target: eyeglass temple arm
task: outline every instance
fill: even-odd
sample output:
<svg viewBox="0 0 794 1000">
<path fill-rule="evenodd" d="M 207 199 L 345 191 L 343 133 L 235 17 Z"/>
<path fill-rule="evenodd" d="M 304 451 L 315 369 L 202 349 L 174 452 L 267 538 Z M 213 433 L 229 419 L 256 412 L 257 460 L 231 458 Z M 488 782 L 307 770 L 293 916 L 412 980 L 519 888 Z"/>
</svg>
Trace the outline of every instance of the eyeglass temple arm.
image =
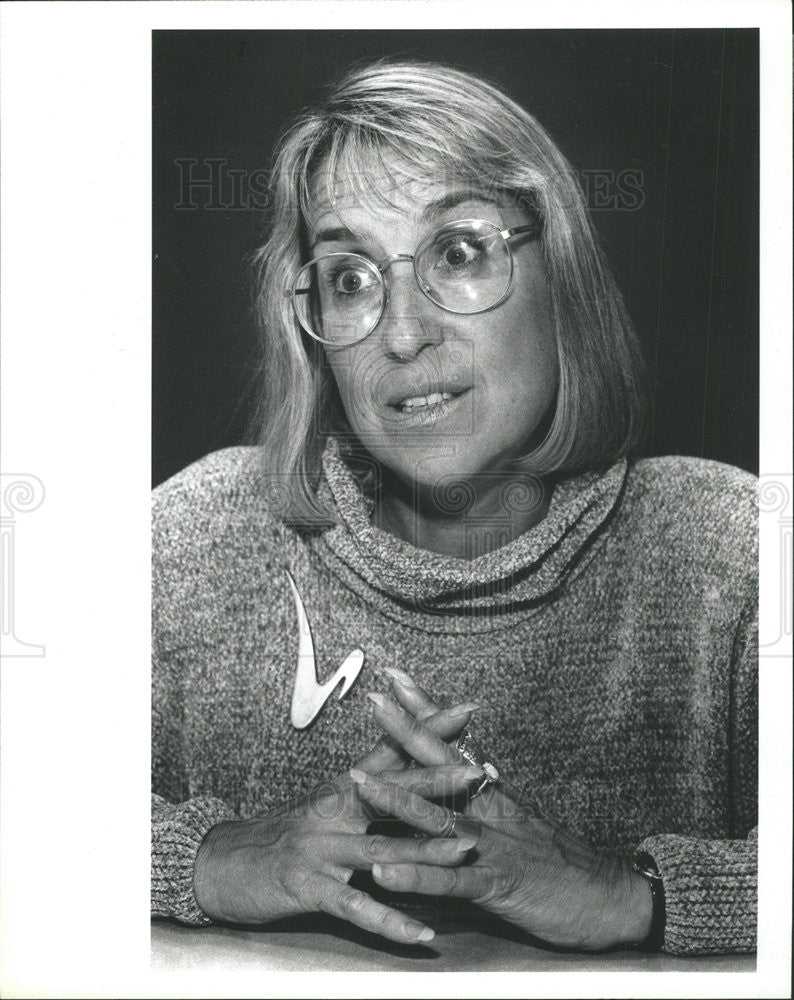
<svg viewBox="0 0 794 1000">
<path fill-rule="evenodd" d="M 538 235 L 541 229 L 539 222 L 511 228 L 500 231 L 500 234 L 505 240 L 520 234 L 532 232 L 534 235 Z"/>
</svg>

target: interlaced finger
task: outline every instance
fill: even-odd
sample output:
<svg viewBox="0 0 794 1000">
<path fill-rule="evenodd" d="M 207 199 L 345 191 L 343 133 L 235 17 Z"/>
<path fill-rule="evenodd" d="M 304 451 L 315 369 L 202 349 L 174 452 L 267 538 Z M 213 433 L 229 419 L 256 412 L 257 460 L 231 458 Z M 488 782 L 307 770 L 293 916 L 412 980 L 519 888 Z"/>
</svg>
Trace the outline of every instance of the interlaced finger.
<svg viewBox="0 0 794 1000">
<path fill-rule="evenodd" d="M 475 899 L 485 896 L 493 884 L 494 874 L 489 868 L 477 866 L 467 866 L 455 868 L 448 868 L 418 864 L 391 864 L 373 866 L 373 876 L 380 885 L 394 892 L 408 892 L 439 896 L 448 896 Z"/>
<path fill-rule="evenodd" d="M 271 810 L 270 815 L 274 816 L 279 815 L 291 820 L 297 820 L 302 817 L 315 816 L 327 829 L 351 832 L 363 832 L 370 820 L 365 807 L 346 773 L 333 781 L 324 782 L 305 794 L 285 801 Z"/>
<path fill-rule="evenodd" d="M 386 734 L 373 749 L 356 763 L 356 768 L 373 774 L 403 766 L 413 757 L 399 739 L 395 739 L 391 734 Z M 463 711 L 472 702 L 466 705 L 456 706 L 451 709 L 436 711 L 422 718 L 422 722 L 430 733 L 435 735 L 440 742 L 455 738 L 471 716 L 471 711 Z M 446 762 L 452 762 L 461 758 L 447 757 Z M 432 763 L 444 763 L 443 759 Z"/>
<path fill-rule="evenodd" d="M 395 703 L 379 694 L 369 694 L 373 702 L 375 719 L 390 736 L 412 757 L 421 764 L 430 766 L 448 763 L 461 763 L 463 759 L 460 753 L 436 734 L 435 728 L 428 725 L 430 720 L 419 721 Z M 470 702 L 444 710 L 440 715 L 456 721 L 458 732 L 468 721 L 472 712 L 479 706 Z"/>
<path fill-rule="evenodd" d="M 437 799 L 452 798 L 468 791 L 482 780 L 483 770 L 474 765 L 454 765 L 450 764 L 437 766 L 381 772 L 379 777 L 383 780 L 401 787 L 425 798 Z"/>
<path fill-rule="evenodd" d="M 467 812 L 497 826 L 503 826 L 506 820 L 521 820 L 527 811 L 517 800 L 516 796 L 502 783 L 499 789 L 493 787 L 486 789 L 484 793 L 471 800 L 467 808 Z M 394 697 L 401 706 L 419 720 L 424 720 L 433 715 L 439 713 L 439 706 L 420 685 L 407 673 L 391 668 L 384 668 L 393 680 L 392 689 Z"/>
<path fill-rule="evenodd" d="M 404 788 L 353 769 L 350 775 L 356 783 L 362 799 L 370 803 L 381 812 L 389 814 L 431 837 L 448 837 L 454 829 L 457 836 L 468 834 L 479 837 L 479 824 L 472 820 L 462 817 L 455 819 L 456 815 L 452 810 L 439 806 Z"/>
<path fill-rule="evenodd" d="M 393 693 L 399 704 L 419 720 L 423 720 L 441 711 L 440 707 L 421 686 L 417 684 L 413 678 L 405 672 L 391 668 L 383 668 L 393 679 L 392 687 Z"/>
<path fill-rule="evenodd" d="M 380 835 L 369 835 L 361 836 L 339 834 L 318 838 L 317 848 L 336 865 L 357 869 L 370 870 L 375 863 L 386 864 L 419 864 L 439 866 L 454 866 L 460 864 L 477 841 L 474 837 L 430 838 L 392 837 Z M 314 847 L 308 839 L 304 849 L 311 851 Z"/>
<path fill-rule="evenodd" d="M 315 908 L 347 921 L 361 928 L 400 943 L 424 943 L 434 938 L 434 931 L 421 923 L 406 917 L 403 913 L 376 901 L 363 892 L 326 875 L 318 874 L 314 878 L 311 892 L 313 897 L 311 901 Z"/>
</svg>

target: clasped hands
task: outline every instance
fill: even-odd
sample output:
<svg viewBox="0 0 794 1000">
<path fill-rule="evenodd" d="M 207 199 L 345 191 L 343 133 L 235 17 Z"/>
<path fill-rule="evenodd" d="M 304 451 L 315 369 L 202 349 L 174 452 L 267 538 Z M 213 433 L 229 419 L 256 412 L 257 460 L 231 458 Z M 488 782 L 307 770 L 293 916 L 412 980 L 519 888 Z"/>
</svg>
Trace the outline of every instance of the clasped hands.
<svg viewBox="0 0 794 1000">
<path fill-rule="evenodd" d="M 212 918 L 242 923 L 265 923 L 298 913 L 324 911 L 399 943 L 428 942 L 435 931 L 348 884 L 354 870 L 370 870 L 376 882 L 391 891 L 465 898 L 548 943 L 583 950 L 598 950 L 643 939 L 650 928 L 652 901 L 646 879 L 632 872 L 628 860 L 594 850 L 550 821 L 528 811 L 500 785 L 488 785 L 475 799 L 466 794 L 481 783 L 483 771 L 466 763 L 453 744 L 476 707 L 469 702 L 443 711 L 406 673 L 391 671 L 394 701 L 371 693 L 375 719 L 387 735 L 348 772 L 284 808 L 261 818 L 223 823 L 210 829 L 199 850 L 193 879 L 199 907 Z M 419 831 L 417 837 L 393 837 L 366 833 L 376 816 L 389 816 Z M 462 811 L 455 816 L 449 801 Z"/>
</svg>

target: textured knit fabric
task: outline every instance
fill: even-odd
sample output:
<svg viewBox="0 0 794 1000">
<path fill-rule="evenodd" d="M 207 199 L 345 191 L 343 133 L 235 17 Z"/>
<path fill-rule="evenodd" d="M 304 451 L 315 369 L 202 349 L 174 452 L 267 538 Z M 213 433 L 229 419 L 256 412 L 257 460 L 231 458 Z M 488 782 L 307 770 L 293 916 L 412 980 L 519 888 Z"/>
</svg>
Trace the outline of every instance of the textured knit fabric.
<svg viewBox="0 0 794 1000">
<path fill-rule="evenodd" d="M 192 867 L 201 838 L 220 819 L 258 815 L 350 767 L 380 737 L 364 692 L 389 688 L 383 667 L 405 668 L 442 704 L 478 700 L 475 731 L 516 796 L 529 798 L 572 832 L 606 849 L 641 849 L 653 855 L 664 881 L 667 911 L 664 949 L 676 953 L 741 952 L 755 949 L 757 780 L 757 526 L 755 477 L 720 463 L 681 457 L 649 459 L 569 478 L 555 485 L 548 513 L 538 525 L 508 544 L 470 562 L 420 550 L 373 525 L 373 509 L 331 440 L 325 450 L 320 491 L 337 513 L 336 527 L 305 533 L 284 525 L 272 507 L 279 485 L 261 480 L 257 449 L 228 449 L 208 456 L 158 488 L 154 495 L 153 912 L 198 924 L 206 921 L 193 896 Z M 312 726 L 297 732 L 289 721 L 298 646 L 298 621 L 287 573 L 295 580 L 310 624 L 320 682 L 333 673 L 354 648 L 365 651 L 364 669 L 344 699 L 330 698 Z"/>
</svg>

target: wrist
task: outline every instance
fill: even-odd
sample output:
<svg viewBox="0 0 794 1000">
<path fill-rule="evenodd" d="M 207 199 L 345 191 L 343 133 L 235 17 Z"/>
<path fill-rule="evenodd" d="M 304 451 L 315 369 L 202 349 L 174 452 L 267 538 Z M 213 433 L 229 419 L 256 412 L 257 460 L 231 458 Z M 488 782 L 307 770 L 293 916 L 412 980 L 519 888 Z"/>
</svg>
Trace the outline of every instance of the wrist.
<svg viewBox="0 0 794 1000">
<path fill-rule="evenodd" d="M 647 940 L 653 926 L 654 904 L 653 892 L 648 878 L 632 869 L 627 872 L 627 898 L 628 904 L 625 911 L 621 937 L 621 944 L 635 946 Z"/>
<path fill-rule="evenodd" d="M 299 912 L 291 895 L 283 890 L 282 875 L 284 860 L 279 860 L 277 844 L 284 831 L 283 821 L 277 817 L 262 817 L 253 819 L 221 822 L 210 829 L 200 844 L 193 869 L 193 889 L 198 905 L 211 920 L 245 924 L 263 924 Z"/>
<path fill-rule="evenodd" d="M 590 911 L 593 914 L 587 939 L 569 943 L 586 951 L 598 951 L 619 947 L 635 946 L 646 939 L 652 927 L 653 907 L 652 892 L 647 880 L 633 869 L 632 860 L 629 856 L 609 853 L 600 855 L 601 887 L 596 897 L 591 900 Z"/>
<path fill-rule="evenodd" d="M 634 947 L 646 940 L 653 926 L 653 894 L 647 879 L 635 870 L 630 856 L 613 855 L 608 894 L 602 902 L 603 930 L 597 948 Z"/>
<path fill-rule="evenodd" d="M 228 839 L 227 828 L 234 826 L 233 820 L 217 824 L 209 829 L 199 846 L 195 861 L 193 875 L 193 887 L 196 900 L 203 913 L 212 920 L 221 920 L 228 919 L 223 911 L 222 900 L 222 886 L 224 879 L 219 873 L 219 861 L 223 851 L 223 845 Z"/>
</svg>

